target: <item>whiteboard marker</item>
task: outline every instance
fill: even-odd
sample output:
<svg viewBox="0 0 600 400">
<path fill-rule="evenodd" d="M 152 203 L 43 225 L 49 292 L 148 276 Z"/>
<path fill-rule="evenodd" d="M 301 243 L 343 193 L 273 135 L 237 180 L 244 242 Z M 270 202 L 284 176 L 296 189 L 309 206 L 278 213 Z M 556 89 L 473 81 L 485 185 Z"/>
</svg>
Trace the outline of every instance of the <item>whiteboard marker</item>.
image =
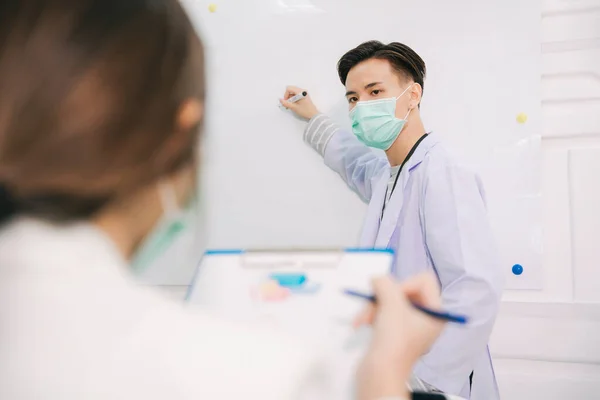
<svg viewBox="0 0 600 400">
<path fill-rule="evenodd" d="M 294 103 L 306 97 L 308 92 L 304 91 L 288 99 L 287 101 L 291 103 Z"/>
<path fill-rule="evenodd" d="M 292 97 L 287 100 L 287 101 L 291 103 L 295 103 L 301 100 L 307 96 L 307 92 L 306 91 L 302 91 L 304 92 L 299 93 Z M 285 108 L 280 101 L 279 106 L 282 110 L 286 110 L 286 108 Z"/>
</svg>

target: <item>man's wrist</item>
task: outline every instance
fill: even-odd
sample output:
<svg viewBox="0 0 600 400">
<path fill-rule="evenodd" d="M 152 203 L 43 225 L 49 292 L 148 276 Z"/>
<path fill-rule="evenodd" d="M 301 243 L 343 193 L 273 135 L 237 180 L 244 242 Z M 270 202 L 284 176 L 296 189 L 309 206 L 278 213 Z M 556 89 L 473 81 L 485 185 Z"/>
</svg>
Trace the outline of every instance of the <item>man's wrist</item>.
<svg viewBox="0 0 600 400">
<path fill-rule="evenodd" d="M 322 113 L 317 110 L 312 113 L 307 114 L 307 120 L 309 121 L 311 120 Z"/>
</svg>

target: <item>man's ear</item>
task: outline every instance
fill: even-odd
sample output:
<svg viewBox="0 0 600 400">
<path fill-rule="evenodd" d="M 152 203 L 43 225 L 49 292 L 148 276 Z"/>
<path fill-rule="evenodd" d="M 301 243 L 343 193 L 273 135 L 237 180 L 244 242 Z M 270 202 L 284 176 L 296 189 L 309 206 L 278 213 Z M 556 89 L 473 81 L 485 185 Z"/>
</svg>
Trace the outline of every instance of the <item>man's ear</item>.
<svg viewBox="0 0 600 400">
<path fill-rule="evenodd" d="M 422 96 L 422 86 L 418 83 L 414 83 L 411 88 L 410 91 L 410 101 L 409 105 L 410 109 L 412 109 L 417 108 L 420 104 Z"/>
</svg>

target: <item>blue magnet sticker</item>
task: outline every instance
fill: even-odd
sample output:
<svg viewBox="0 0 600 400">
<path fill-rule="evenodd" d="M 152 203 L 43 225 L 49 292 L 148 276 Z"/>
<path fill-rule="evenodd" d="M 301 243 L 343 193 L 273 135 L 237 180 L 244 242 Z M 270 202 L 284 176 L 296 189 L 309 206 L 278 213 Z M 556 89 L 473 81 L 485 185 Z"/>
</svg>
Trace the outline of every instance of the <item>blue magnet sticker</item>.
<svg viewBox="0 0 600 400">
<path fill-rule="evenodd" d="M 512 266 L 512 271 L 514 275 L 521 275 L 523 272 L 523 268 L 520 264 L 516 264 Z"/>
<path fill-rule="evenodd" d="M 301 286 L 305 283 L 307 277 L 303 274 L 293 273 L 273 273 L 275 274 L 270 274 L 269 278 L 273 280 L 277 281 L 280 286 L 289 288 L 293 288 Z"/>
</svg>

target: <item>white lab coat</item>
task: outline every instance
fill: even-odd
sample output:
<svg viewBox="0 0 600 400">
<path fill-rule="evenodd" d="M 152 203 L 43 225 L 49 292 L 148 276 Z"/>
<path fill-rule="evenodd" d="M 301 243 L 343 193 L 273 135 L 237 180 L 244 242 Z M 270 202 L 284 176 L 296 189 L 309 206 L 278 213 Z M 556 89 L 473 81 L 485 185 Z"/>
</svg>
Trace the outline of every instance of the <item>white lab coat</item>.
<svg viewBox="0 0 600 400">
<path fill-rule="evenodd" d="M 289 338 L 253 327 L 234 324 L 199 311 L 188 310 L 151 289 L 136 286 L 129 275 L 127 265 L 109 239 L 90 225 L 80 224 L 59 227 L 29 219 L 18 219 L 0 228 L 0 399 L 22 400 L 35 399 L 77 400 L 136 399 L 152 400 L 157 399 L 271 399 L 331 399 L 327 386 L 327 377 L 314 351 Z"/>
<path fill-rule="evenodd" d="M 445 392 L 476 400 L 497 400 L 499 396 L 487 343 L 497 314 L 503 286 L 503 281 L 491 228 L 487 218 L 483 188 L 476 175 L 461 167 L 449 156 L 434 134 L 430 134 L 421 143 L 403 169 L 381 220 L 382 209 L 391 167 L 386 158 L 378 155 L 362 144 L 350 133 L 340 128 L 328 117 L 320 115 L 311 120 L 305 132 L 305 140 L 324 157 L 325 163 L 342 177 L 351 189 L 369 204 L 359 246 L 393 248 L 396 255 L 393 273 L 401 280 L 423 271 L 435 271 L 441 284 L 444 309 L 470 316 L 470 323 L 465 327 L 449 324 L 429 352 L 420 361 L 413 372 L 427 383 Z M 469 376 L 473 370 L 473 388 L 469 391 Z"/>
</svg>

